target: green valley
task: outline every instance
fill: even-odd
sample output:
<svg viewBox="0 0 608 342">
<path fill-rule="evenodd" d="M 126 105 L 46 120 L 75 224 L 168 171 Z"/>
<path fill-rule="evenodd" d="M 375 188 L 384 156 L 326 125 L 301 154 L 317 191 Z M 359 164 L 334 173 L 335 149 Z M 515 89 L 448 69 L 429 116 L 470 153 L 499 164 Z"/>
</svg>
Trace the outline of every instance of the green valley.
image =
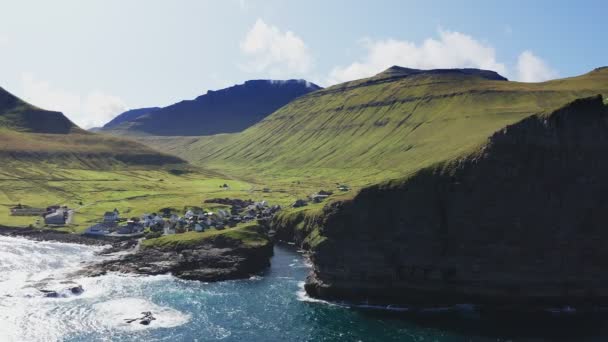
<svg viewBox="0 0 608 342">
<path fill-rule="evenodd" d="M 598 69 L 581 76 L 539 83 L 525 83 L 505 81 L 497 74 L 485 71 L 439 70 L 427 72 L 397 67 L 393 67 L 371 78 L 339 84 L 298 98 L 252 127 L 240 133 L 198 137 L 144 137 L 139 141 L 209 169 L 218 170 L 246 178 L 255 176 L 268 182 L 301 181 L 333 184 L 337 182 L 363 186 L 406 175 L 438 162 L 455 158 L 476 148 L 493 132 L 532 114 L 553 109 L 577 98 L 599 94 L 608 94 L 608 68 Z"/>
</svg>

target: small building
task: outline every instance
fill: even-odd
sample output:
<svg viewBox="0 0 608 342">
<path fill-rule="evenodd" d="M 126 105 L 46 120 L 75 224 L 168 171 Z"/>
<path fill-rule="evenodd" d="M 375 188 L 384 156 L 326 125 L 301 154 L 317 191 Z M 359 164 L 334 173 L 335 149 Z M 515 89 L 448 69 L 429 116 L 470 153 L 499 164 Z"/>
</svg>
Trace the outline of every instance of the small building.
<svg viewBox="0 0 608 342">
<path fill-rule="evenodd" d="M 10 215 L 15 216 L 40 216 L 46 213 L 47 211 L 43 208 L 35 208 L 19 204 L 18 205 L 12 208 L 10 208 Z"/>
<path fill-rule="evenodd" d="M 330 196 L 326 194 L 317 193 L 310 196 L 311 200 L 315 203 L 319 203 L 326 199 L 326 198 Z"/>
<path fill-rule="evenodd" d="M 124 226 L 119 227 L 118 231 L 116 232 L 119 234 L 132 234 L 139 233 L 143 232 L 144 228 L 142 223 L 138 221 L 132 220 L 128 220 L 126 225 Z"/>
<path fill-rule="evenodd" d="M 192 210 L 188 210 L 184 215 L 184 216 L 186 219 L 190 219 L 195 216 L 193 211 Z"/>
<path fill-rule="evenodd" d="M 107 224 L 115 224 L 118 222 L 119 218 L 119 211 L 115 208 L 113 211 L 104 213 L 104 215 L 103 222 Z"/>
<path fill-rule="evenodd" d="M 338 188 L 338 190 L 345 192 L 350 190 L 350 188 L 346 185 L 342 185 L 344 184 L 340 185 L 336 188 Z"/>
<path fill-rule="evenodd" d="M 66 223 L 67 217 L 68 214 L 66 210 L 62 209 L 59 209 L 55 211 L 44 216 L 45 224 L 59 225 L 63 225 Z"/>
<path fill-rule="evenodd" d="M 175 225 L 166 224 L 163 230 L 164 235 L 171 235 L 176 234 Z"/>
<path fill-rule="evenodd" d="M 306 201 L 302 199 L 297 199 L 292 205 L 292 207 L 296 208 L 306 206 L 307 204 L 307 202 Z"/>
<path fill-rule="evenodd" d="M 109 227 L 102 223 L 89 227 L 86 230 L 83 234 L 84 235 L 88 235 L 101 236 L 106 235 L 110 233 L 110 227 Z"/>
</svg>

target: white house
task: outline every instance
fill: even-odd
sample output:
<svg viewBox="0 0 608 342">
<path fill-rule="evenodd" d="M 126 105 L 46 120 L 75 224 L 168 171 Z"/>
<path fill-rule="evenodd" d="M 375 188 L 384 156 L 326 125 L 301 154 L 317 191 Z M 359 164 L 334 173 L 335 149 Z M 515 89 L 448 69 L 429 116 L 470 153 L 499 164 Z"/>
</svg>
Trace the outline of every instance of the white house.
<svg viewBox="0 0 608 342">
<path fill-rule="evenodd" d="M 49 214 L 48 214 L 44 217 L 45 223 L 45 224 L 49 224 L 62 225 L 66 223 L 67 213 L 65 210 L 61 209 Z"/>
</svg>

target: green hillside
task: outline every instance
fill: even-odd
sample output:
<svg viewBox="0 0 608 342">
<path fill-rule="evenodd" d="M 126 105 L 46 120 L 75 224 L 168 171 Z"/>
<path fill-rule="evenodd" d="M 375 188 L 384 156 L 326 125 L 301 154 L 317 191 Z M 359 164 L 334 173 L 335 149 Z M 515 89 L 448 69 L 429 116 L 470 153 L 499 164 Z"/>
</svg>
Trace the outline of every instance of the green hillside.
<svg viewBox="0 0 608 342">
<path fill-rule="evenodd" d="M 462 70 L 438 70 L 424 71 L 394 67 L 371 78 L 344 83 L 298 98 L 242 133 L 200 137 L 161 138 L 149 137 L 141 141 L 209 168 L 226 170 L 244 177 L 258 177 L 297 180 L 305 178 L 364 185 L 405 175 L 437 162 L 451 159 L 475 148 L 485 141 L 490 134 L 505 126 L 535 113 L 558 107 L 577 98 L 599 94 L 608 95 L 608 69 L 600 68 L 582 76 L 539 83 L 523 83 L 507 81 L 492 72 L 468 69 Z"/>
<path fill-rule="evenodd" d="M 148 165 L 183 164 L 183 160 L 154 150 L 142 144 L 128 140 L 90 133 L 78 127 L 60 112 L 47 111 L 36 107 L 23 101 L 0 87 L 0 157 L 2 161 L 0 169 L 8 173 L 17 168 L 17 164 L 38 163 L 42 162 L 63 166 L 100 169 L 109 169 L 117 166 L 128 165 Z"/>
<path fill-rule="evenodd" d="M 82 133 L 83 131 L 75 125 L 61 113 L 57 112 L 43 110 L 27 103 L 6 91 L 0 87 L 0 128 L 23 132 L 36 133 L 66 134 L 72 132 L 78 132 Z"/>
</svg>

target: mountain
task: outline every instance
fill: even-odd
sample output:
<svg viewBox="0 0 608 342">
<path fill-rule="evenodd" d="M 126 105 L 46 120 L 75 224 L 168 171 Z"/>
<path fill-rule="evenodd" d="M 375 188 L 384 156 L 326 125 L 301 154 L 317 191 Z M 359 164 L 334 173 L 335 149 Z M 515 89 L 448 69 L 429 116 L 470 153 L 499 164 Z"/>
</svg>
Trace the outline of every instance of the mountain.
<svg viewBox="0 0 608 342">
<path fill-rule="evenodd" d="M 121 165 L 151 165 L 175 164 L 185 163 L 182 159 L 159 152 L 137 142 L 88 132 L 80 128 L 59 112 L 43 110 L 25 102 L 0 87 L 0 157 L 2 161 L 1 169 L 11 174 L 16 171 L 33 170 L 32 165 L 44 165 L 52 168 L 49 164 L 91 169 L 106 169 Z M 25 168 L 20 170 L 17 163 Z"/>
<path fill-rule="evenodd" d="M 21 132 L 34 133 L 65 134 L 72 132 L 79 133 L 84 132 L 74 124 L 60 112 L 47 111 L 28 104 L 0 87 L 0 129 L 7 129 Z"/>
<path fill-rule="evenodd" d="M 133 109 L 120 114 L 113 119 L 102 127 L 103 128 L 107 129 L 115 127 L 124 122 L 132 121 L 143 115 L 154 112 L 161 109 L 160 107 L 151 107 L 147 108 Z"/>
<path fill-rule="evenodd" d="M 268 176 L 281 175 L 315 177 L 364 185 L 402 176 L 441 161 L 457 157 L 477 147 L 493 132 L 532 114 L 557 107 L 577 98 L 599 94 L 608 94 L 608 69 L 598 69 L 581 76 L 539 83 L 512 82 L 491 71 L 468 69 L 442 70 L 419 70 L 393 67 L 373 77 L 340 84 L 299 97 L 243 132 L 235 134 L 200 137 L 170 138 L 148 138 L 141 141 L 194 162 L 244 175 L 254 172 Z"/>
<path fill-rule="evenodd" d="M 271 113 L 298 97 L 320 89 L 317 85 L 301 80 L 274 81 L 268 80 L 252 80 L 239 85 L 216 91 L 209 91 L 193 100 L 183 101 L 164 108 L 148 108 L 131 110 L 120 115 L 104 126 L 103 131 L 129 135 L 138 134 L 168 136 L 195 136 L 239 132 L 258 122 Z"/>
</svg>

